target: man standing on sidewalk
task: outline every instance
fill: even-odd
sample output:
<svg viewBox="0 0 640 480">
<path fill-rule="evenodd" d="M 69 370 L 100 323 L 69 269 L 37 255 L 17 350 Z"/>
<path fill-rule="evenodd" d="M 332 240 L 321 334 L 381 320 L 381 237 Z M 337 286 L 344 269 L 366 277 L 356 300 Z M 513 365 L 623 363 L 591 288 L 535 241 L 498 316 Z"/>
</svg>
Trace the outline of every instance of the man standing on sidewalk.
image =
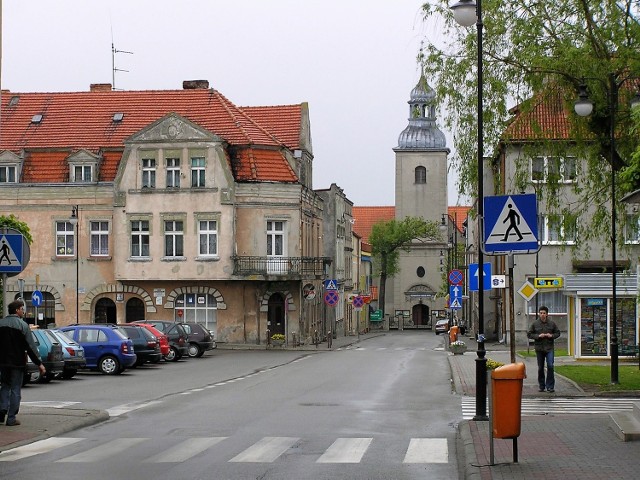
<svg viewBox="0 0 640 480">
<path fill-rule="evenodd" d="M 21 398 L 21 388 L 26 368 L 26 354 L 38 367 L 42 376 L 46 371 L 37 350 L 28 324 L 22 320 L 25 313 L 24 304 L 20 299 L 8 304 L 8 316 L 0 320 L 0 423 L 4 422 L 6 416 L 6 426 L 20 425 L 20 421 L 15 418 L 19 410 Z"/>
<path fill-rule="evenodd" d="M 548 319 L 548 308 L 542 305 L 539 309 L 539 318 L 534 321 L 528 330 L 527 337 L 533 340 L 537 358 L 539 392 L 554 392 L 555 385 L 554 368 L 554 340 L 560 336 L 560 332 L 555 322 Z M 546 382 L 544 368 L 546 359 L 547 371 Z"/>
</svg>

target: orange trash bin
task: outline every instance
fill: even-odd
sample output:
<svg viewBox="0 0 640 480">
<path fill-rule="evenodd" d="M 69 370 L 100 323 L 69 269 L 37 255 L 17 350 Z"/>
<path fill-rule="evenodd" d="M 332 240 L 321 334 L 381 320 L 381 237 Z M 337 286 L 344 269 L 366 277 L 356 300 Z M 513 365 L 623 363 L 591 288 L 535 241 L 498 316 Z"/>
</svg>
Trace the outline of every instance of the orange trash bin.
<svg viewBox="0 0 640 480">
<path fill-rule="evenodd" d="M 457 325 L 454 325 L 450 327 L 449 332 L 449 339 L 450 343 L 452 343 L 458 340 L 459 328 Z"/>
<path fill-rule="evenodd" d="M 493 415 L 493 434 L 494 438 L 515 438 L 520 435 L 521 427 L 521 410 L 523 383 L 524 378 L 526 378 L 526 369 L 524 363 L 513 363 L 499 367 L 492 371 L 491 376 Z"/>
</svg>

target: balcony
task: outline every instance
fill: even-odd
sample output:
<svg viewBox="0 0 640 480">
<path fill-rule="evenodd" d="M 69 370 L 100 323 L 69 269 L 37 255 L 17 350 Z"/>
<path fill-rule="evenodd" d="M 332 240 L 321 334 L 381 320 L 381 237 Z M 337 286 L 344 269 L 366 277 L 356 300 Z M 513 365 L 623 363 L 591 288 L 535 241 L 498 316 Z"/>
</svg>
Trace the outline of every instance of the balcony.
<svg viewBox="0 0 640 480">
<path fill-rule="evenodd" d="M 274 257 L 234 256 L 234 275 L 243 276 L 259 275 L 262 276 L 277 276 L 283 279 L 300 279 L 314 277 L 318 279 L 324 278 L 327 266 L 331 264 L 332 260 L 327 257 Z"/>
</svg>

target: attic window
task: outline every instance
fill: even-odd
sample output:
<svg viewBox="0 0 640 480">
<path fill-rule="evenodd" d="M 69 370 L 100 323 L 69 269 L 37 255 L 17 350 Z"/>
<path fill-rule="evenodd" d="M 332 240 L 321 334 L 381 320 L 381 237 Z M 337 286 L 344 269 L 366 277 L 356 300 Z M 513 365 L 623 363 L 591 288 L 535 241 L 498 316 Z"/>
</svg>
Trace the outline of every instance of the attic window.
<svg viewBox="0 0 640 480">
<path fill-rule="evenodd" d="M 41 123 L 43 119 L 43 115 L 41 114 L 36 114 L 32 116 L 31 123 L 36 124 L 37 124 Z"/>
<path fill-rule="evenodd" d="M 117 112 L 113 114 L 112 121 L 115 122 L 120 122 L 122 121 L 124 117 L 124 113 L 120 112 Z"/>
<path fill-rule="evenodd" d="M 11 98 L 8 105 L 9 107 L 13 107 L 17 105 L 19 101 L 20 97 L 17 95 L 15 95 L 11 97 Z"/>
</svg>

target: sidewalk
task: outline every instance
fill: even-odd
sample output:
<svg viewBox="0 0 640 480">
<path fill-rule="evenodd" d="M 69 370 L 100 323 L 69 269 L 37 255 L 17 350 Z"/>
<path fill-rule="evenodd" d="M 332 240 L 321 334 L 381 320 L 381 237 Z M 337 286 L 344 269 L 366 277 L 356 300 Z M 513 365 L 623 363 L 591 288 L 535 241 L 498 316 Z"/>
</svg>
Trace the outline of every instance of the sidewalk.
<svg viewBox="0 0 640 480">
<path fill-rule="evenodd" d="M 571 479 L 578 478 L 582 480 L 599 479 L 635 479 L 640 477 L 640 442 L 622 442 L 611 427 L 608 414 L 560 415 L 549 414 L 541 416 L 522 416 L 521 434 L 518 439 L 518 463 L 513 463 L 513 439 L 494 439 L 494 465 L 490 466 L 490 450 L 489 421 L 463 420 L 459 426 L 458 452 L 465 457 L 459 461 L 461 478 L 490 480 L 495 479 Z M 525 363 L 527 377 L 523 383 L 523 397 L 549 398 L 594 396 L 582 391 L 578 385 L 556 373 L 556 393 L 538 392 L 536 358 L 517 356 L 516 361 Z M 474 340 L 464 338 L 470 349 L 463 355 L 454 355 L 447 353 L 457 394 L 475 397 L 475 364 L 477 345 Z M 509 346 L 486 342 L 487 358 L 510 364 Z M 571 357 L 555 357 L 556 365 L 577 362 Z"/>
</svg>

